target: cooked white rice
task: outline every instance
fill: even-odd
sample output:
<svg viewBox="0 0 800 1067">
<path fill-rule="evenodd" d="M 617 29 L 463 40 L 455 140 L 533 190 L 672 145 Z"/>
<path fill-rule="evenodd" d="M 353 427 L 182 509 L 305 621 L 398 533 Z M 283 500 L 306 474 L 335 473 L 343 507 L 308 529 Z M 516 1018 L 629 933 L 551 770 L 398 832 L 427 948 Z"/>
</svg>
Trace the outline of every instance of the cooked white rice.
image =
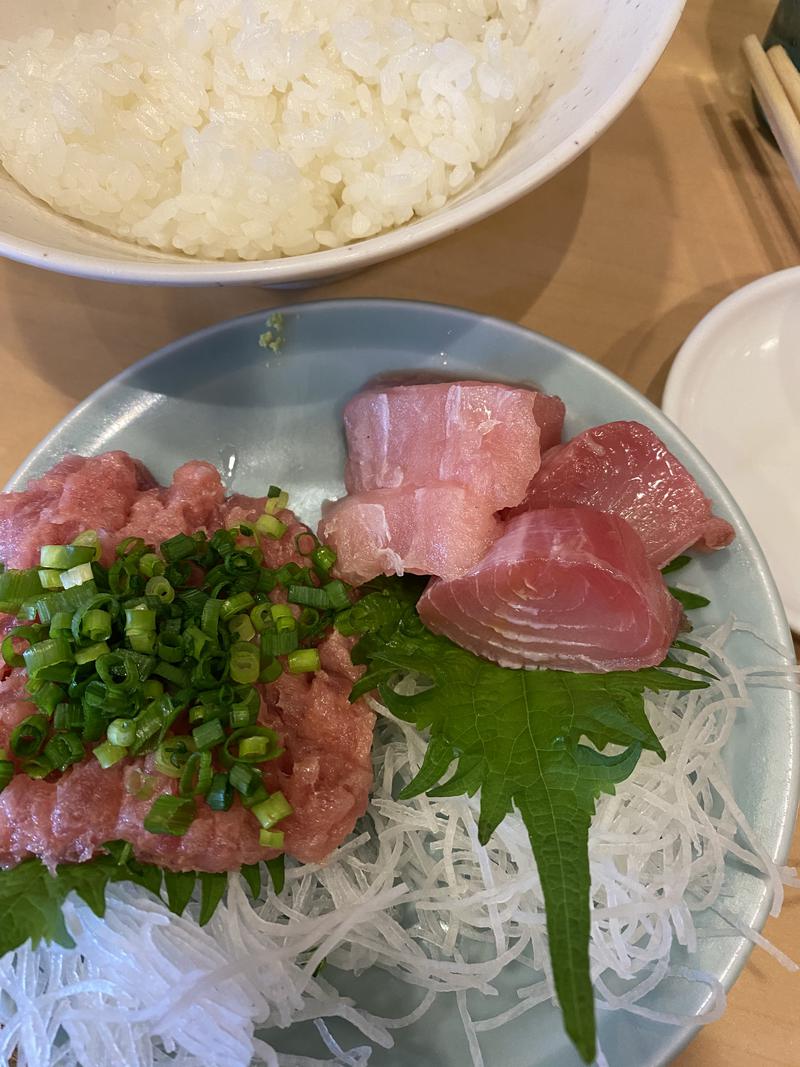
<svg viewBox="0 0 800 1067">
<path fill-rule="evenodd" d="M 542 86 L 541 72 L 534 58 L 536 0 L 226 0 L 120 0 L 114 30 L 87 32 L 65 41 L 46 28 L 14 43 L 0 41 L 0 160 L 13 179 L 57 211 L 132 242 L 210 259 L 257 259 L 300 254 L 349 243 L 436 211 L 490 162 Z"/>
</svg>

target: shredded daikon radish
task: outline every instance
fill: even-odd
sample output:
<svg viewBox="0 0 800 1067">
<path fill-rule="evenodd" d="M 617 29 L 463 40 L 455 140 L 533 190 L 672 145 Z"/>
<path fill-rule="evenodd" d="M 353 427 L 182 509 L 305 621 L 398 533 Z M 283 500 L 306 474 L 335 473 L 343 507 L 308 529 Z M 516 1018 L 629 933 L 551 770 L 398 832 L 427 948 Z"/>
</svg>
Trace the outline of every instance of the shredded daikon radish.
<svg viewBox="0 0 800 1067">
<path fill-rule="evenodd" d="M 76 949 L 26 946 L 0 960 L 0 1062 L 16 1054 L 18 1067 L 103 1067 L 113 1061 L 132 1067 L 313 1067 L 320 1064 L 367 1067 L 373 1046 L 392 1047 L 441 994 L 455 993 L 452 1011 L 461 1015 L 474 1067 L 482 1065 L 481 1036 L 553 998 L 542 895 L 525 828 L 517 815 L 506 818 L 485 850 L 477 843 L 477 801 L 420 797 L 402 804 L 393 799 L 419 768 L 427 744 L 416 731 L 381 709 L 375 744 L 376 787 L 367 819 L 326 865 L 289 866 L 285 891 L 252 904 L 238 876 L 231 877 L 226 901 L 204 929 L 195 924 L 196 903 L 179 919 L 141 889 L 127 885 L 112 887 L 103 921 L 74 898 L 65 908 Z M 709 661 L 720 679 L 704 691 L 663 694 L 649 701 L 648 714 L 668 756 L 665 763 L 645 753 L 632 777 L 599 803 L 590 838 L 593 908 L 591 960 L 600 1011 L 623 1010 L 673 1024 L 711 1021 L 724 1010 L 725 991 L 716 976 L 671 961 L 674 946 L 693 952 L 702 938 L 745 935 L 790 966 L 794 964 L 735 914 L 735 900 L 725 896 L 726 860 L 744 863 L 765 881 L 778 907 L 786 884 L 798 885 L 795 871 L 778 867 L 752 833 L 735 799 L 722 754 L 739 714 L 759 715 L 748 691 L 763 686 L 799 689 L 797 668 L 739 668 L 724 651 L 734 623 L 691 635 L 712 654 Z M 399 1019 L 379 1018 L 340 994 L 318 967 L 324 960 L 345 972 L 378 967 L 416 989 L 416 1009 Z M 531 979 L 517 988 L 517 1004 L 500 999 L 493 1015 L 472 1016 L 476 991 L 492 998 L 498 975 L 514 960 L 526 967 Z M 657 991 L 661 982 L 677 980 L 705 990 L 703 1015 L 687 1017 L 659 1009 Z M 277 1052 L 271 1034 L 304 1020 L 316 1021 L 320 1047 L 312 1058 Z M 345 1047 L 326 1025 L 334 1018 L 348 1020 L 364 1037 L 354 1048 Z"/>
</svg>

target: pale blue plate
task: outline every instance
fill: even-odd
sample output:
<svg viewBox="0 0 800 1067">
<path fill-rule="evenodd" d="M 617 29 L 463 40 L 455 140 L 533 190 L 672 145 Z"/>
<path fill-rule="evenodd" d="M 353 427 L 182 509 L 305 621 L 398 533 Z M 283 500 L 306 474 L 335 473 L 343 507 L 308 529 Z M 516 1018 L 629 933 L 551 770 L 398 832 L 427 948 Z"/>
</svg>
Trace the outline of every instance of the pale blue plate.
<svg viewBox="0 0 800 1067">
<path fill-rule="evenodd" d="M 794 660 L 788 627 L 763 555 L 730 495 L 681 433 L 647 400 L 603 368 L 556 343 L 505 322 L 435 305 L 382 301 L 330 301 L 285 309 L 285 344 L 277 355 L 258 346 L 267 313 L 231 321 L 174 343 L 117 377 L 83 403 L 32 453 L 8 485 L 18 489 L 70 450 L 89 454 L 121 448 L 141 458 L 162 481 L 184 460 L 202 457 L 224 468 L 231 489 L 257 495 L 271 482 L 288 486 L 296 509 L 313 522 L 322 498 L 341 494 L 344 449 L 339 416 L 346 400 L 375 374 L 420 370 L 441 376 L 482 377 L 536 383 L 566 400 L 570 434 L 592 424 L 624 418 L 647 422 L 694 472 L 719 512 L 735 525 L 739 537 L 731 549 L 693 564 L 687 580 L 711 596 L 713 619 L 723 619 L 731 612 L 748 621 L 776 651 L 740 634 L 735 650 L 741 664 Z M 798 702 L 790 693 L 759 691 L 757 708 L 742 715 L 726 752 L 738 801 L 770 855 L 784 861 L 794 825 L 798 788 Z M 485 1038 L 484 1053 L 489 1067 L 578 1067 L 579 1061 L 564 1037 L 557 1010 L 544 1006 Z M 374 1053 L 372 1067 L 465 1067 L 468 1057 L 454 1002 L 444 997 L 425 1019 L 403 1035 L 394 1051 Z M 612 1067 L 656 1067 L 670 1061 L 694 1031 L 653 1024 L 624 1013 L 599 1013 L 599 1040 Z M 748 956 L 748 943 L 734 936 L 706 941 L 690 963 L 732 984 Z M 764 885 L 744 870 L 730 870 L 726 903 L 746 922 L 761 926 L 768 906 Z M 369 1007 L 402 1016 L 413 1004 L 379 971 L 358 986 Z M 658 989 L 647 1005 L 665 1011 L 700 1012 L 704 999 L 696 987 L 678 983 Z M 280 1039 L 286 1049 L 317 1055 L 321 1049 L 314 1035 L 301 1028 Z M 337 1031 L 345 1043 L 356 1035 Z M 491 1015 L 503 1008 L 494 1000 Z"/>
</svg>

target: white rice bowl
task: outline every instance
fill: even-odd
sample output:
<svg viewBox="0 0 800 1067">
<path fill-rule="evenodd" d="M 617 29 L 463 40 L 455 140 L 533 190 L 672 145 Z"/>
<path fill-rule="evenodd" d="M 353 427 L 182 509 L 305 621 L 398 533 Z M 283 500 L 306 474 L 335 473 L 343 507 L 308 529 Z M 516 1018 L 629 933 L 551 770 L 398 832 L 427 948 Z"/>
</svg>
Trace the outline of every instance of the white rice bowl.
<svg viewBox="0 0 800 1067">
<path fill-rule="evenodd" d="M 314 0 L 122 0 L 115 9 L 115 27 L 61 38 L 46 28 L 13 42 L 0 42 L 0 163 L 24 189 L 62 214 L 134 244 L 215 260 L 256 260 L 304 254 L 348 244 L 437 211 L 497 155 L 515 122 L 526 113 L 544 83 L 536 52 L 536 0 Z"/>
</svg>

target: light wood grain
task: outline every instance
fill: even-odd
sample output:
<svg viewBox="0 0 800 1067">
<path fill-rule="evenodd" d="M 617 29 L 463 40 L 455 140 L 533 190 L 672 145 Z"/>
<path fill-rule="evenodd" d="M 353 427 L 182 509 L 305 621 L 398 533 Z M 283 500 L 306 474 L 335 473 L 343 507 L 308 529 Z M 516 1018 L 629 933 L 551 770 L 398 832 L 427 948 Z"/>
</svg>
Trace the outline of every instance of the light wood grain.
<svg viewBox="0 0 800 1067">
<path fill-rule="evenodd" d="M 754 128 L 747 78 L 739 55 L 739 43 L 748 32 L 763 33 L 776 0 L 689 0 L 685 17 L 663 61 L 627 112 L 594 148 L 552 182 L 494 218 L 437 245 L 322 290 L 280 294 L 251 290 L 170 291 L 112 287 L 50 275 L 12 264 L 0 263 L 0 379 L 3 383 L 0 429 L 0 480 L 5 479 L 46 431 L 95 387 L 154 348 L 189 331 L 242 312 L 318 296 L 392 296 L 442 301 L 518 321 L 585 352 L 658 401 L 672 357 L 691 328 L 722 297 L 757 277 L 796 264 L 800 250 L 800 197 L 779 154 Z M 756 951 L 732 992 L 725 1020 L 706 1028 L 677 1061 L 678 1067 L 800 1066 L 800 977 L 786 975 L 767 955 Z M 800 960 L 800 897 L 799 893 L 765 932 L 787 952 Z M 800 863 L 800 837 L 794 844 L 791 862 Z"/>
</svg>

